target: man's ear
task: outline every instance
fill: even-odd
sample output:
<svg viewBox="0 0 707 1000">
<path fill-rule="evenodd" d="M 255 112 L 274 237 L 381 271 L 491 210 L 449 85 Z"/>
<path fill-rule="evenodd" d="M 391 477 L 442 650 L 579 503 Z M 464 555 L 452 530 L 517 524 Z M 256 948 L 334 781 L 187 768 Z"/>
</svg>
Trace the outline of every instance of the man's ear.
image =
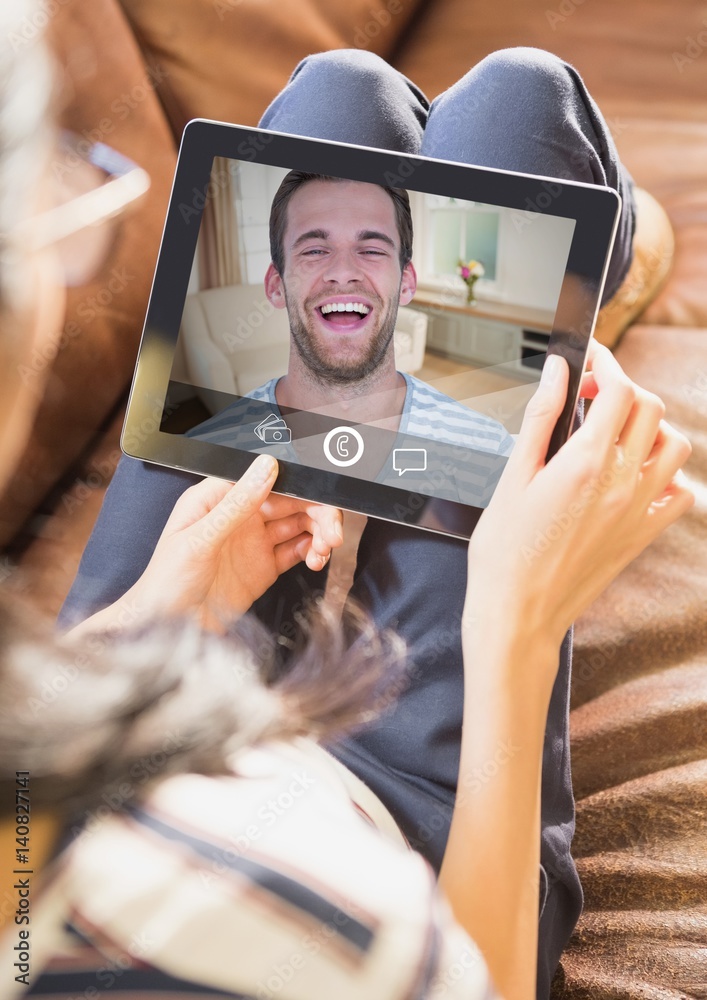
<svg viewBox="0 0 707 1000">
<path fill-rule="evenodd" d="M 280 275 L 271 261 L 267 269 L 264 281 L 264 286 L 267 298 L 274 307 L 281 309 L 286 308 L 286 302 L 283 283 Z"/>
<path fill-rule="evenodd" d="M 417 277 L 415 269 L 411 261 L 405 265 L 402 272 L 399 305 L 406 305 L 411 301 L 416 291 L 417 285 Z"/>
</svg>

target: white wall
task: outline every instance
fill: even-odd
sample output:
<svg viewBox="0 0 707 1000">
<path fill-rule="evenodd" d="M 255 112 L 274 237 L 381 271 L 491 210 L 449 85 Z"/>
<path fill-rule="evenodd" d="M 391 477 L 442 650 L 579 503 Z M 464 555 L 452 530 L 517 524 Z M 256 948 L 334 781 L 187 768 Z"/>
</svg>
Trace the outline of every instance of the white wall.
<svg viewBox="0 0 707 1000">
<path fill-rule="evenodd" d="M 574 229 L 574 221 L 558 217 L 503 208 L 499 208 L 500 215 L 497 278 L 493 283 L 481 279 L 476 285 L 477 297 L 511 304 L 555 311 Z M 427 236 L 425 229 L 424 193 L 410 192 L 414 231 L 414 249 L 413 260 L 424 283 L 424 247 Z M 459 278 L 460 295 L 463 291 L 463 286 Z"/>
<path fill-rule="evenodd" d="M 241 254 L 242 282 L 249 284 L 260 284 L 270 263 L 269 232 L 268 224 L 272 200 L 280 184 L 289 169 L 245 162 L 241 162 L 238 171 L 241 199 L 237 206 Z"/>
<path fill-rule="evenodd" d="M 502 301 L 554 311 L 557 305 L 575 223 L 571 220 L 534 213 L 520 213 L 505 209 L 502 213 L 499 235 L 499 271 L 498 292 Z"/>
</svg>

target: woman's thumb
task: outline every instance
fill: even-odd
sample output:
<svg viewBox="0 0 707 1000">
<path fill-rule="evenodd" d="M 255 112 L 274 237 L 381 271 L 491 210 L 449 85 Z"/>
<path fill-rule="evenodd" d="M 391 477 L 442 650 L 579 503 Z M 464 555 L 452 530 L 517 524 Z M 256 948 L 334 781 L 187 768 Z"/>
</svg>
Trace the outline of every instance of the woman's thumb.
<svg viewBox="0 0 707 1000">
<path fill-rule="evenodd" d="M 521 464 L 530 478 L 544 464 L 553 430 L 565 404 L 569 379 L 569 366 L 564 358 L 556 354 L 549 354 L 546 358 L 536 392 L 527 404 L 522 424 L 511 459 L 516 464 Z"/>
<path fill-rule="evenodd" d="M 206 534 L 210 542 L 217 541 L 228 536 L 233 529 L 246 520 L 259 508 L 269 493 L 277 475 L 279 463 L 270 455 L 259 455 L 247 470 L 215 506 L 198 521 L 191 525 L 191 531 L 195 534 Z"/>
</svg>

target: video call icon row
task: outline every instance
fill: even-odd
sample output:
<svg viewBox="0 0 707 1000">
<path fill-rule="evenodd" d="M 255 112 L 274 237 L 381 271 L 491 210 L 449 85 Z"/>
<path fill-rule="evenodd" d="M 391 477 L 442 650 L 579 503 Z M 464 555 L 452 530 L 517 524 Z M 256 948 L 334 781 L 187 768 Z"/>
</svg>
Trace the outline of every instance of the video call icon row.
<svg viewBox="0 0 707 1000">
<path fill-rule="evenodd" d="M 345 424 L 334 428 L 327 433 L 323 443 L 324 454 L 330 463 L 338 467 L 348 467 L 357 463 L 363 455 L 365 447 L 363 438 L 358 430 Z M 254 428 L 254 433 L 264 444 L 291 444 L 292 435 L 283 418 L 271 413 Z M 401 476 L 407 472 L 424 472 L 427 468 L 427 448 L 399 448 L 393 450 L 393 469 Z"/>
</svg>

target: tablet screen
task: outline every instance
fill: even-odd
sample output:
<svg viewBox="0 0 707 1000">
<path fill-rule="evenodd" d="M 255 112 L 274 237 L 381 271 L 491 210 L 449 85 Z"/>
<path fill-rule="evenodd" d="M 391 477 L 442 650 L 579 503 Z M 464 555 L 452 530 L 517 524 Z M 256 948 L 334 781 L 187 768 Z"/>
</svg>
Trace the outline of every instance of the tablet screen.
<svg viewBox="0 0 707 1000">
<path fill-rule="evenodd" d="M 211 455 L 271 453 L 297 480 L 323 483 L 329 475 L 353 502 L 363 489 L 387 500 L 380 515 L 464 535 L 452 513 L 461 506 L 479 512 L 488 504 L 511 450 L 558 321 L 558 306 L 574 276 L 567 270 L 578 220 L 570 214 L 552 214 L 559 186 L 548 180 L 523 207 L 406 186 L 403 168 L 375 183 L 345 171 L 334 173 L 215 155 L 203 199 L 180 203 L 184 225 L 198 224 L 160 422 L 160 433 L 187 442 L 187 450 L 208 446 Z"/>
</svg>

